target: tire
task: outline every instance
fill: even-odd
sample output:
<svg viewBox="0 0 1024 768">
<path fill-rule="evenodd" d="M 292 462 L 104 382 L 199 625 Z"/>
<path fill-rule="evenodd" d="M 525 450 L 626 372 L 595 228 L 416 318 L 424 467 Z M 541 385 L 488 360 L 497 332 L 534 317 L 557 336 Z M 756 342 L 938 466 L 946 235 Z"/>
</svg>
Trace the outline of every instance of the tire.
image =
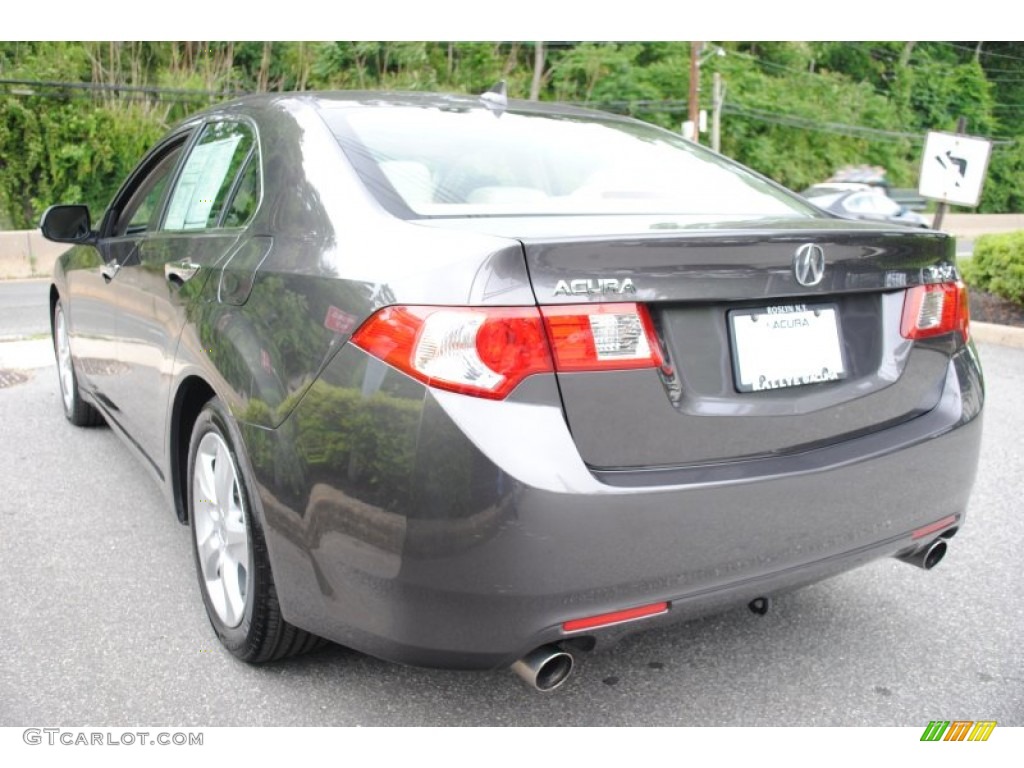
<svg viewBox="0 0 1024 768">
<path fill-rule="evenodd" d="M 81 398 L 71 353 L 66 319 L 60 298 L 54 305 L 53 330 L 53 343 L 63 407 L 66 418 L 74 425 L 84 427 L 99 426 L 105 424 L 102 414 L 93 406 Z"/>
<path fill-rule="evenodd" d="M 224 647 L 239 659 L 251 663 L 262 663 L 309 651 L 323 644 L 321 638 L 299 629 L 283 619 L 276 593 L 264 537 L 251 503 L 252 491 L 239 454 L 241 444 L 222 403 L 214 397 L 204 406 L 194 425 L 190 441 L 186 495 L 194 557 L 201 595 L 210 622 Z"/>
</svg>

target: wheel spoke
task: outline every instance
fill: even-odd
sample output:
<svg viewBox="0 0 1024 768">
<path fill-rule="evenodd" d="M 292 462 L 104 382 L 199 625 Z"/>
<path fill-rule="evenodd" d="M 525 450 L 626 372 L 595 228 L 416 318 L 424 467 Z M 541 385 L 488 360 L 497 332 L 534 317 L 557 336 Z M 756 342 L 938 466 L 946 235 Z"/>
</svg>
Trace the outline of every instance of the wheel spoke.
<svg viewBox="0 0 1024 768">
<path fill-rule="evenodd" d="M 221 578 L 221 569 L 223 557 L 217 537 L 211 534 L 207 539 L 200 553 L 200 557 L 205 580 L 211 582 Z"/>
<path fill-rule="evenodd" d="M 223 579 L 215 575 L 210 578 L 205 579 L 205 585 L 207 593 L 216 613 L 226 622 L 225 616 L 228 610 L 227 605 L 226 595 L 223 584 Z M 214 574 L 218 573 L 220 568 L 220 560 L 218 551 L 216 561 L 214 564 Z"/>
<path fill-rule="evenodd" d="M 216 552 L 219 543 L 215 533 L 215 526 L 208 520 L 197 520 L 197 527 L 196 536 L 198 549 L 201 561 L 204 563 L 204 573 L 210 573 L 209 567 L 205 564 L 211 552 Z"/>
<path fill-rule="evenodd" d="M 195 484 L 198 488 L 199 492 L 199 500 L 196 501 L 208 509 L 213 509 L 210 505 L 214 500 L 215 492 L 213 478 L 213 457 L 203 454 L 199 454 L 196 459 Z"/>
<path fill-rule="evenodd" d="M 221 511 L 226 513 L 231 502 L 233 486 L 235 479 L 235 475 L 229 454 L 225 445 L 220 441 L 217 447 L 216 456 L 214 467 L 215 500 Z"/>
<path fill-rule="evenodd" d="M 248 536 L 244 525 L 240 526 L 236 524 L 225 525 L 224 531 L 226 546 L 230 548 L 239 548 L 243 551 L 247 551 L 247 544 Z"/>
</svg>

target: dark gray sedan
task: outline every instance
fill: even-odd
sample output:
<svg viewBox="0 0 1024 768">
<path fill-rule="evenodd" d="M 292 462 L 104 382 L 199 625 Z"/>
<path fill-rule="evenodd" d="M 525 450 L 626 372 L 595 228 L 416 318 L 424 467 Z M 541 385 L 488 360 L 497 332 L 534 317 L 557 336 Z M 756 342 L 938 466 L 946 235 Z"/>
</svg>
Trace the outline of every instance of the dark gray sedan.
<svg viewBox="0 0 1024 768">
<path fill-rule="evenodd" d="M 671 133 L 633 120 L 567 107 L 463 96 L 351 93 L 272 95 L 242 99 L 197 115 L 175 129 L 142 160 L 95 227 L 83 206 L 54 206 L 42 218 L 47 237 L 74 245 L 58 262 L 50 295 L 64 412 L 75 425 L 110 424 L 162 486 L 180 521 L 191 526 L 200 591 L 216 635 L 241 660 L 267 661 L 312 648 L 324 638 L 398 662 L 460 668 L 512 666 L 537 687 L 550 690 L 569 676 L 574 656 L 637 630 L 744 603 L 763 613 L 771 596 L 890 555 L 930 569 L 963 522 L 978 459 L 984 387 L 968 324 L 967 294 L 955 268 L 954 241 L 942 233 L 837 219 L 758 175 Z"/>
</svg>

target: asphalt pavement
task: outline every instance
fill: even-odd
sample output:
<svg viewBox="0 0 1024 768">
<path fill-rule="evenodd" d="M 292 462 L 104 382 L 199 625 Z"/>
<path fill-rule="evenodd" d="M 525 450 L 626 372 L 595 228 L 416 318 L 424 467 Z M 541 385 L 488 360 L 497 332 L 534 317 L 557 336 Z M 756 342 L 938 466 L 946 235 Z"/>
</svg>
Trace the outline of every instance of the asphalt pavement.
<svg viewBox="0 0 1024 768">
<path fill-rule="evenodd" d="M 13 338 L 22 338 L 50 332 L 48 297 L 50 280 L 46 279 L 0 281 L 0 341 Z"/>
<path fill-rule="evenodd" d="M 888 559 L 776 599 L 769 614 L 758 618 L 745 608 L 629 638 L 609 652 L 580 656 L 578 671 L 562 690 L 544 696 L 533 692 L 507 671 L 455 672 L 400 667 L 335 646 L 307 656 L 261 667 L 244 666 L 219 647 L 200 602 L 188 536 L 141 464 L 107 428 L 77 429 L 63 419 L 52 356 L 41 353 L 23 371 L 24 381 L 0 388 L 0 726 L 212 725 L 828 725 L 925 726 L 930 720 L 995 719 L 1001 726 L 1024 725 L 1024 584 L 1019 549 L 1024 533 L 1019 501 L 1024 494 L 1024 413 L 1015 400 L 1024 389 L 1024 350 L 980 344 L 989 389 L 982 461 L 966 525 L 956 536 L 944 561 L 930 573 Z M 0 337 L 11 334 L 5 309 L 0 312 Z M 928 483 L 927 475 L 906 482 Z"/>
</svg>

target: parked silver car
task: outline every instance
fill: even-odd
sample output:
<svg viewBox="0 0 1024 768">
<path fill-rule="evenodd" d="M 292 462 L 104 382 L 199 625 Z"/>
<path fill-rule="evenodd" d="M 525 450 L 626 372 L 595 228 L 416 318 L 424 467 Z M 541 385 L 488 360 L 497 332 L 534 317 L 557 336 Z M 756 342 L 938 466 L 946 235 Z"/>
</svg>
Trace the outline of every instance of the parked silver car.
<svg viewBox="0 0 1024 768">
<path fill-rule="evenodd" d="M 46 236 L 75 245 L 57 263 L 50 298 L 64 412 L 75 425 L 107 421 L 150 470 L 182 522 L 191 525 L 200 592 L 215 632 L 239 659 L 262 662 L 311 648 L 323 637 L 393 661 L 458 668 L 514 667 L 539 689 L 557 688 L 572 669 L 573 656 L 631 632 L 746 603 L 763 612 L 770 596 L 890 555 L 931 568 L 963 523 L 978 458 L 984 388 L 951 239 L 942 233 L 836 219 L 770 181 L 671 133 L 638 121 L 565 106 L 441 94 L 265 94 L 216 107 L 174 128 L 139 164 L 95 226 L 83 206 L 53 206 L 42 219 Z"/>
<path fill-rule="evenodd" d="M 808 200 L 824 210 L 844 217 L 897 224 L 914 227 L 931 228 L 931 221 L 923 215 L 911 210 L 888 196 L 882 187 L 850 182 L 827 182 L 814 185 L 800 193 Z"/>
</svg>

